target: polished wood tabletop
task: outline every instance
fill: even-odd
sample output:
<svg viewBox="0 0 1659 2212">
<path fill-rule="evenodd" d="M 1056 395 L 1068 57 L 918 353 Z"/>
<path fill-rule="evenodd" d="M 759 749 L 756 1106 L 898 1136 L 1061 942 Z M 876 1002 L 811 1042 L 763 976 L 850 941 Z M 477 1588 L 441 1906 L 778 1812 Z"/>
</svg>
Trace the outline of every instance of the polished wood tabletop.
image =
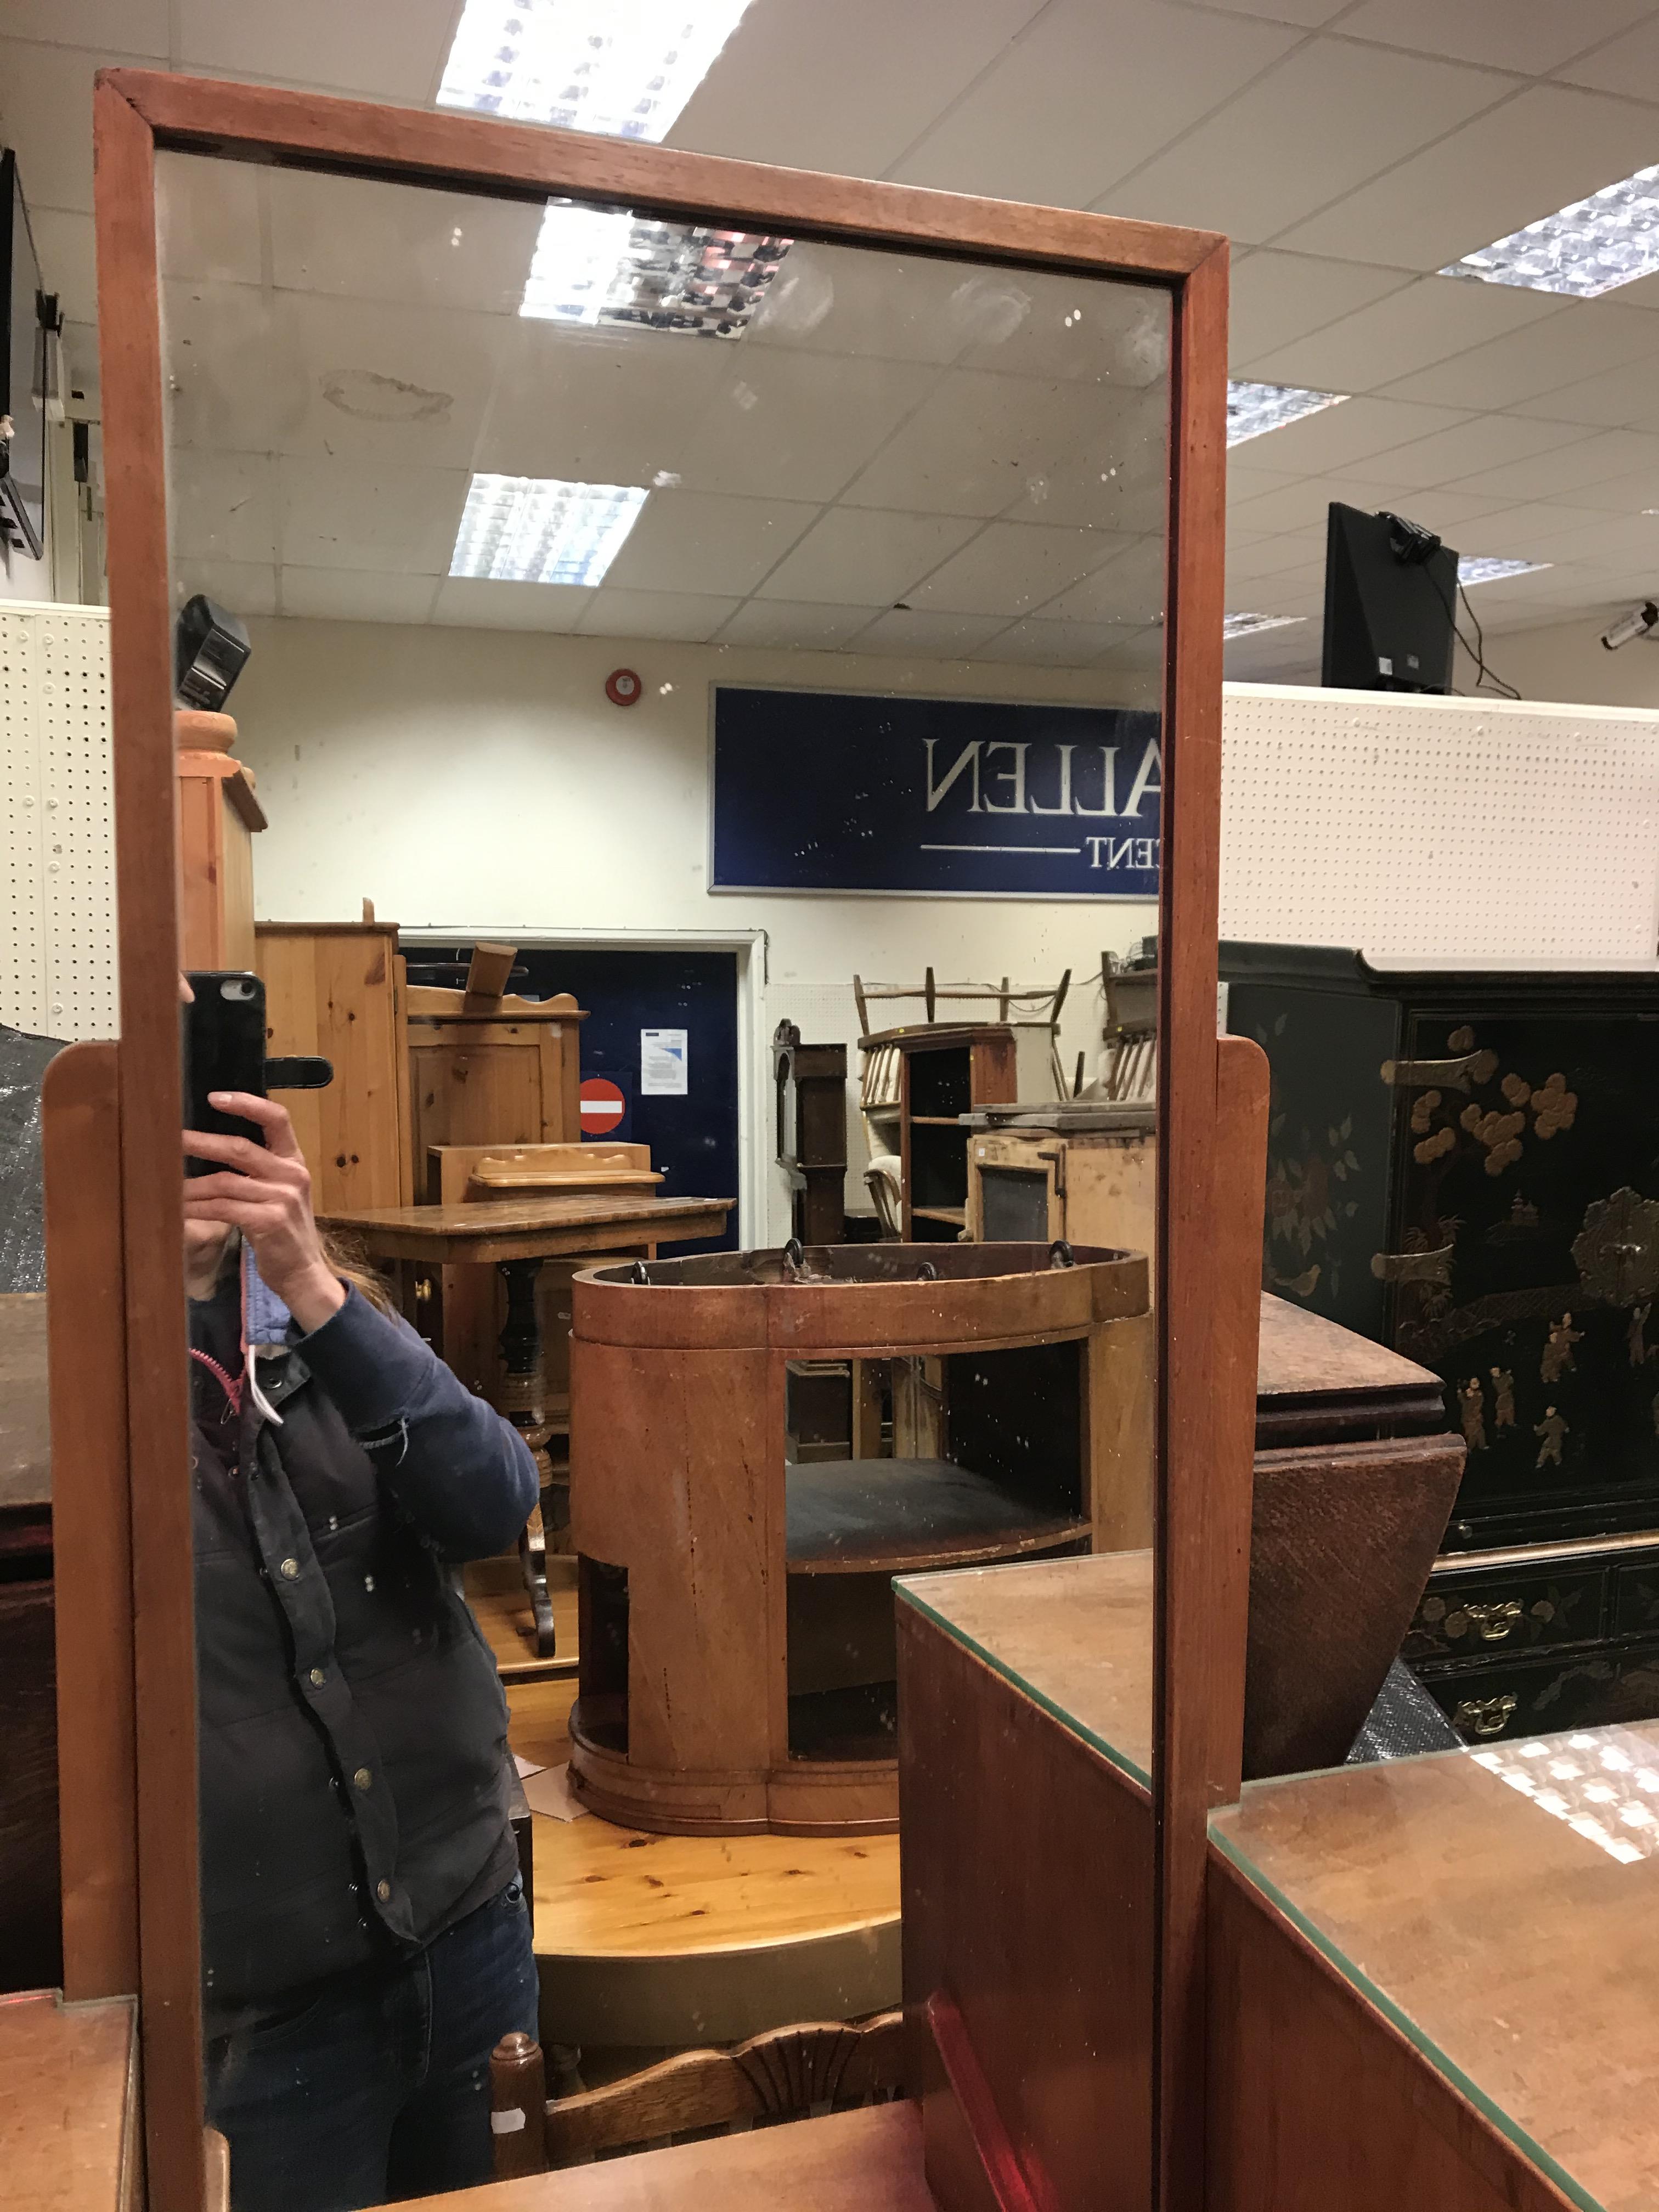
<svg viewBox="0 0 1659 2212">
<path fill-rule="evenodd" d="M 916 1605 L 1010 1682 L 1031 1696 L 1138 1781 L 1146 1782 L 1151 1772 L 1152 1714 L 1152 1553 L 1144 1550 L 904 1577 L 896 1586 L 900 1601 Z"/>
<path fill-rule="evenodd" d="M 1278 1910 L 1288 1912 L 1341 1976 L 1389 2016 L 1445 2076 L 1580 2203 L 1627 2212 L 1659 2207 L 1659 1720 L 1248 1784 L 1241 1803 L 1212 1816 L 1212 1846 Z"/>
<path fill-rule="evenodd" d="M 44 1507 L 50 1499 L 50 1430 L 47 1382 L 46 1301 L 45 1293 L 0 1294 L 0 1511 Z"/>
<path fill-rule="evenodd" d="M 138 2201 L 141 2181 L 137 2128 L 135 2003 L 125 1998 L 65 2005 L 55 1991 L 0 1997 L 0 2203 L 57 2212 L 118 2212 Z"/>
<path fill-rule="evenodd" d="M 762 2128 L 414 2202 L 414 2212 L 937 2212 L 924 2178 L 919 2108 L 908 2100 Z"/>
<path fill-rule="evenodd" d="M 462 1263 L 550 1257 L 569 1253 L 637 1249 L 653 1243 L 719 1237 L 736 1200 L 708 1198 L 659 1198 L 629 1193 L 529 1196 L 458 1204 L 377 1208 L 319 1214 L 324 1226 L 356 1236 L 374 1258 Z"/>
</svg>

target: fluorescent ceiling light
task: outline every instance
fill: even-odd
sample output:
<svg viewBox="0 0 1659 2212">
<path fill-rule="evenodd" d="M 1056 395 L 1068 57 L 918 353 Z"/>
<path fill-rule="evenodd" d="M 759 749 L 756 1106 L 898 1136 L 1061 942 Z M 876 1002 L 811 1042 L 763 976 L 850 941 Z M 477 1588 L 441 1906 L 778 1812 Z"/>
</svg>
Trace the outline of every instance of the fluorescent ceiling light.
<svg viewBox="0 0 1659 2212">
<path fill-rule="evenodd" d="M 1547 569 L 1553 564 L 1489 556 L 1465 556 L 1459 558 L 1458 583 L 1465 588 L 1488 581 Z"/>
<path fill-rule="evenodd" d="M 437 104 L 477 110 L 507 119 L 556 125 L 657 143 L 665 137 L 744 15 L 748 0 L 606 0 L 598 7 L 585 0 L 467 0 L 450 49 Z"/>
<path fill-rule="evenodd" d="M 729 338 L 740 337 L 787 251 L 791 240 L 665 222 L 646 216 L 560 200 L 545 209 L 520 314 L 582 326 L 633 324 Z"/>
<path fill-rule="evenodd" d="M 1227 407 L 1227 442 L 1230 447 L 1345 401 L 1350 395 L 1320 392 L 1250 381 L 1234 381 L 1229 383 Z"/>
<path fill-rule="evenodd" d="M 1296 624 L 1306 620 L 1305 617 L 1274 616 L 1255 612 L 1243 611 L 1226 615 L 1224 619 L 1223 639 L 1231 639 Z"/>
<path fill-rule="evenodd" d="M 648 495 L 644 488 L 592 484 L 489 474 L 473 475 L 452 557 L 450 576 L 580 586 L 599 585 L 629 535 Z"/>
<path fill-rule="evenodd" d="M 1591 299 L 1659 270 L 1659 168 L 1647 167 L 1440 270 L 1439 274 Z"/>
</svg>

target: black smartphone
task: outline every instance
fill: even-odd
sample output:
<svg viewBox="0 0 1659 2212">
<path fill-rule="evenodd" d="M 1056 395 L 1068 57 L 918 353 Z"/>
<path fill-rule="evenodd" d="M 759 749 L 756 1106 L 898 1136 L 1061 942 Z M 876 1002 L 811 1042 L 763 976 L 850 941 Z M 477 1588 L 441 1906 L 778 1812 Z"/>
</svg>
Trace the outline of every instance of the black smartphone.
<svg viewBox="0 0 1659 2212">
<path fill-rule="evenodd" d="M 240 971 L 197 971 L 187 975 L 194 1000 L 182 1006 L 184 1127 L 203 1132 L 246 1137 L 262 1144 L 264 1134 L 257 1125 L 216 1109 L 208 1103 L 210 1092 L 236 1091 L 265 1096 L 266 1018 L 264 985 L 257 975 Z M 187 1157 L 185 1175 L 197 1177 L 221 1171 L 214 1162 Z"/>
</svg>

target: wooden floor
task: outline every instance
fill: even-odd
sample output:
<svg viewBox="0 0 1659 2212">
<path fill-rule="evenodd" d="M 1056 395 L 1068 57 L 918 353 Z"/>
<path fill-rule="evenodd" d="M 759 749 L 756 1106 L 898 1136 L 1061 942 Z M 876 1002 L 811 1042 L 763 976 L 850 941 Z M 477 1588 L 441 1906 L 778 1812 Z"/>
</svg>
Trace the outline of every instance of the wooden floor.
<svg viewBox="0 0 1659 2212">
<path fill-rule="evenodd" d="M 558 1650 L 556 1657 L 544 1660 L 537 1652 L 532 1610 L 516 1553 L 476 1562 L 466 1567 L 465 1578 L 467 1598 L 495 1656 L 504 1684 L 574 1677 L 577 1658 L 576 1562 L 574 1556 L 556 1554 L 548 1562 L 548 1583 L 553 1607 Z"/>
</svg>

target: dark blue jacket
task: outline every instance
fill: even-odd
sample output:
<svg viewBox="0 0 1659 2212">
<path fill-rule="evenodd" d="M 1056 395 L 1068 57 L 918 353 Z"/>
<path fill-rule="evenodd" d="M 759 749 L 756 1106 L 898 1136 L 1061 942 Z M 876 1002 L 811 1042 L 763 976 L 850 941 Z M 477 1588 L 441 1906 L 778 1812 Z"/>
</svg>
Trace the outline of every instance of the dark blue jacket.
<svg viewBox="0 0 1659 2212">
<path fill-rule="evenodd" d="M 326 1324 L 258 1366 L 262 1390 L 283 1419 L 274 1426 L 246 1403 L 234 1413 L 210 1370 L 192 1362 L 204 1944 L 210 2017 L 216 2026 L 339 1971 L 412 1951 L 513 1879 L 506 1711 L 494 1661 L 448 1568 L 511 1546 L 538 1499 L 536 1465 L 518 1432 L 458 1380 L 404 1322 L 385 1316 L 355 1290 Z M 234 1370 L 240 1326 L 237 1279 L 232 1270 L 224 1292 L 192 1310 L 192 1340 Z"/>
</svg>

